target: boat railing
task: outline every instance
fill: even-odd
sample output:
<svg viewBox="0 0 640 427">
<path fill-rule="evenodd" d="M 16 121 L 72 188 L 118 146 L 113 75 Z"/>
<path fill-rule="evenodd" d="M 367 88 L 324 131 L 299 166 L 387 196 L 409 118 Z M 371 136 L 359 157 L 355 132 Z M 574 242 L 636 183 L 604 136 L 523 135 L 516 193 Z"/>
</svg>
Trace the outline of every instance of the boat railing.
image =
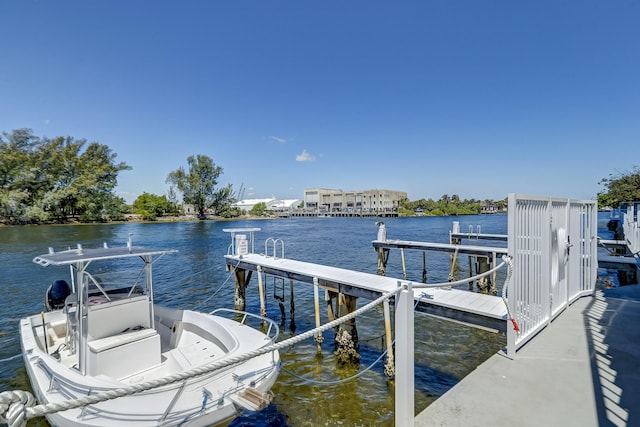
<svg viewBox="0 0 640 427">
<path fill-rule="evenodd" d="M 281 239 L 275 239 L 271 237 L 265 240 L 265 256 L 269 258 L 269 248 L 273 249 L 272 250 L 272 255 L 275 260 L 279 257 L 277 255 L 278 243 L 280 243 L 280 258 L 284 258 L 284 241 Z"/>
<path fill-rule="evenodd" d="M 279 335 L 279 326 L 271 319 L 251 313 L 234 309 L 222 308 L 218 308 L 209 313 L 211 315 L 219 315 L 222 313 L 232 314 L 236 316 L 235 319 L 244 326 L 250 318 L 260 321 L 263 325 L 266 338 L 265 346 L 276 342 Z"/>
</svg>

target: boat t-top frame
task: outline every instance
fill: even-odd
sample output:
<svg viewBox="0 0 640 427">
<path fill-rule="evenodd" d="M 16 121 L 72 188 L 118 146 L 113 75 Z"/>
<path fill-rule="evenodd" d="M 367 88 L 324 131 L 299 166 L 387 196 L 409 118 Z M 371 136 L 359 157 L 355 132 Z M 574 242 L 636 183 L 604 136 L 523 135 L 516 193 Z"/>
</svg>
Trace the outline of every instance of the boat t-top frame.
<svg viewBox="0 0 640 427">
<path fill-rule="evenodd" d="M 154 328 L 152 265 L 164 255 L 179 252 L 176 250 L 164 250 L 134 247 L 129 239 L 127 246 L 110 248 L 105 242 L 101 248 L 84 249 L 79 243 L 77 248 L 56 252 L 50 247 L 48 253 L 34 258 L 33 262 L 45 267 L 50 266 L 70 266 L 71 271 L 72 293 L 66 300 L 70 302 L 65 304 L 69 322 L 77 325 L 79 341 L 78 350 L 79 354 L 78 369 L 84 376 L 87 372 L 87 348 L 90 337 L 89 312 L 95 303 L 112 303 L 114 295 L 109 293 L 86 269 L 95 261 L 102 261 L 131 258 L 140 258 L 144 263 L 143 270 L 145 287 L 142 298 L 146 297 L 148 305 L 148 327 Z M 120 294 L 121 298 L 128 299 L 132 297 L 134 289 L 137 285 L 137 281 L 125 295 Z M 98 298 L 90 294 L 89 289 L 92 284 L 101 292 Z"/>
</svg>

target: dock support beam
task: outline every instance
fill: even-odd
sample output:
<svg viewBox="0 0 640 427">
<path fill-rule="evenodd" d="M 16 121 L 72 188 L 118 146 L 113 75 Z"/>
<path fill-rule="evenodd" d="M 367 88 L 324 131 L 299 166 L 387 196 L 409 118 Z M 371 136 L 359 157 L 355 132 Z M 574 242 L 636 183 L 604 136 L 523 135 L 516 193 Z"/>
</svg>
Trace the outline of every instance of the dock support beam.
<svg viewBox="0 0 640 427">
<path fill-rule="evenodd" d="M 395 426 L 410 427 L 414 426 L 414 338 L 414 323 L 413 292 L 411 282 L 407 282 L 405 288 L 397 294 L 396 298 L 395 331 L 396 367 L 395 398 Z M 403 286 L 401 282 L 398 282 L 398 286 Z"/>
</svg>

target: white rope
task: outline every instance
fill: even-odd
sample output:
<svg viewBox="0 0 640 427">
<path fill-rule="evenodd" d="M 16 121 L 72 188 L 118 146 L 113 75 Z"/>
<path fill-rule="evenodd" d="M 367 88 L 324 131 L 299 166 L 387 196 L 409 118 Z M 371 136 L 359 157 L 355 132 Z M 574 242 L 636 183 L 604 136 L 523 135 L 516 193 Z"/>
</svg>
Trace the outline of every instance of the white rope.
<svg viewBox="0 0 640 427">
<path fill-rule="evenodd" d="M 299 375 L 283 367 L 281 367 L 282 370 L 299 379 L 303 380 L 304 382 L 308 382 L 319 385 L 334 385 L 348 382 L 361 376 L 365 373 L 373 368 L 377 363 L 381 361 L 383 357 L 387 354 L 389 350 L 395 343 L 395 338 L 391 343 L 381 354 L 381 355 L 366 368 L 351 376 L 340 380 L 330 381 L 322 381 L 314 380 L 310 378 Z M 415 301 L 413 309 L 414 311 L 423 297 L 422 295 Z M 371 341 L 369 340 L 359 340 L 362 341 Z"/>
<path fill-rule="evenodd" d="M 507 289 L 512 273 L 513 266 L 511 257 L 507 255 L 502 255 L 503 262 L 492 269 L 478 275 L 466 279 L 462 279 L 455 282 L 447 282 L 436 284 L 413 284 L 413 288 L 433 288 L 448 287 L 466 283 L 472 280 L 476 280 L 489 275 L 506 265 L 508 266 L 507 273 L 503 287 L 501 297 L 506 307 L 508 320 L 511 321 L 513 328 L 516 332 L 520 331 L 515 318 L 512 315 L 510 311 L 507 299 Z"/>
<path fill-rule="evenodd" d="M 345 383 L 355 379 L 361 376 L 370 370 L 387 354 L 388 350 L 385 350 L 379 357 L 363 370 L 347 378 L 342 379 L 333 381 L 322 381 L 314 380 L 310 378 L 301 376 L 283 367 L 280 368 L 289 374 L 294 377 L 304 381 L 318 385 L 333 385 Z"/>
<path fill-rule="evenodd" d="M 512 323 L 513 329 L 517 332 L 521 331 L 520 330 L 517 324 L 516 320 L 511 313 L 507 299 L 507 290 L 512 274 L 513 266 L 511 257 L 505 255 L 503 258 L 509 267 L 507 271 L 507 275 L 505 279 L 505 283 L 502 289 L 501 296 L 506 308 L 508 318 Z"/>
<path fill-rule="evenodd" d="M 389 299 L 405 288 L 406 284 L 391 292 L 384 294 L 375 300 L 355 311 L 319 327 L 283 341 L 269 345 L 242 355 L 211 363 L 176 374 L 136 385 L 105 391 L 97 394 L 69 400 L 59 403 L 49 403 L 44 405 L 32 406 L 35 402 L 32 395 L 30 399 L 20 398 L 18 402 L 14 396 L 23 396 L 21 391 L 13 392 L 3 392 L 0 396 L 0 406 L 9 401 L 7 406 L 9 410 L 6 417 L 9 427 L 24 427 L 29 419 L 49 414 L 87 406 L 129 395 L 168 385 L 210 373 L 217 370 L 232 366 L 255 357 L 285 348 L 310 338 L 317 334 L 333 328 L 358 316 L 372 309 L 384 301 Z M 5 398 L 5 393 L 9 394 L 10 398 Z"/>
<path fill-rule="evenodd" d="M 223 283 L 208 297 L 203 301 L 199 303 L 192 307 L 194 309 L 201 307 L 213 298 L 226 284 L 232 276 L 232 272 L 230 270 L 229 273 Z M 238 260 L 237 264 L 232 268 L 236 269 L 239 266 L 240 262 L 240 260 Z M 215 268 L 213 267 L 210 268 L 202 271 L 201 273 L 211 270 Z M 196 274 L 200 274 L 200 273 L 196 273 Z"/>
<path fill-rule="evenodd" d="M 29 407 L 35 405 L 35 398 L 31 393 L 19 390 L 17 391 L 7 391 L 0 393 L 0 422 L 9 426 L 26 426 L 27 417 L 25 407 Z"/>
<path fill-rule="evenodd" d="M 447 282 L 432 284 L 421 284 L 413 283 L 412 286 L 414 289 L 419 288 L 432 288 L 449 287 L 467 283 L 470 281 L 474 281 L 480 279 L 493 273 L 508 264 L 508 263 L 505 259 L 506 256 L 503 256 L 503 262 L 495 267 L 483 273 L 465 279 L 461 279 L 457 281 L 451 282 Z"/>
</svg>

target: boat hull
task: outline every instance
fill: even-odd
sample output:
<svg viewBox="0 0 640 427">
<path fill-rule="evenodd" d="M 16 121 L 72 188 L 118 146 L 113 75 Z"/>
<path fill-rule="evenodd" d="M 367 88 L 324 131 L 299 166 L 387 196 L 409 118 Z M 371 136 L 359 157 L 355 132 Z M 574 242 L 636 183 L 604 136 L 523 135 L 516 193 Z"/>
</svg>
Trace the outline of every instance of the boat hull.
<svg viewBox="0 0 640 427">
<path fill-rule="evenodd" d="M 156 329 L 162 340 L 161 362 L 147 369 L 116 379 L 103 374 L 83 375 L 69 362 L 65 363 L 51 355 L 52 350 L 41 348 L 47 329 L 38 327 L 40 316 L 33 316 L 21 320 L 20 329 L 24 362 L 35 395 L 39 404 L 60 403 L 106 391 L 130 387 L 173 376 L 258 349 L 269 342 L 262 332 L 232 320 L 195 312 L 156 307 Z M 46 416 L 51 424 L 57 426 L 114 426 L 123 424 L 141 426 L 207 426 L 226 422 L 236 417 L 241 410 L 249 407 L 241 394 L 248 388 L 266 396 L 279 375 L 279 354 L 275 351 L 253 358 L 239 364 L 156 388 L 88 406 L 54 413 Z M 46 313 L 50 324 L 65 314 L 60 312 Z"/>
</svg>

